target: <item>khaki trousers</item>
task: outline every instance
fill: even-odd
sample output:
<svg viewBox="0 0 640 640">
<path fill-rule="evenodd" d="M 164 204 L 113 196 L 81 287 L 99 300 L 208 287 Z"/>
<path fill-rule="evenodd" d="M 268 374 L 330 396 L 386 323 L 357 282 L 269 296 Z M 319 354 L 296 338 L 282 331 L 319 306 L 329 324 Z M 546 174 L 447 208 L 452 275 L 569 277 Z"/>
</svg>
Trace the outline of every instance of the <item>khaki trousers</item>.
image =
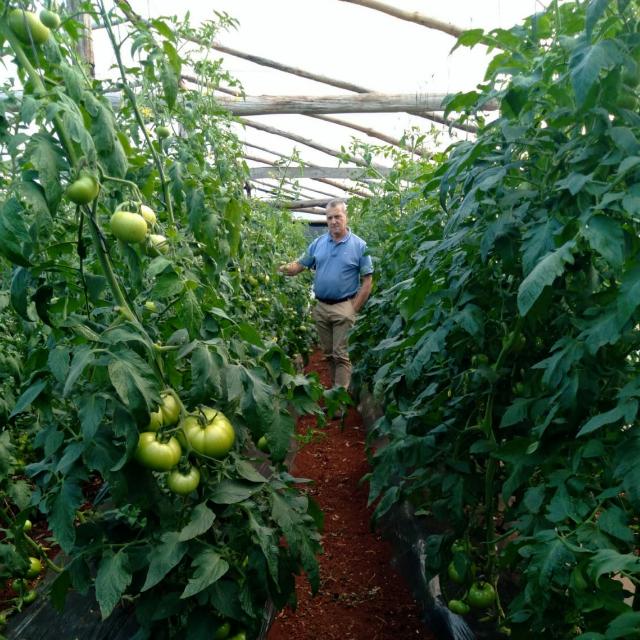
<svg viewBox="0 0 640 640">
<path fill-rule="evenodd" d="M 350 381 L 352 368 L 348 353 L 348 333 L 355 323 L 356 316 L 351 300 L 331 305 L 317 301 L 312 313 L 317 329 L 321 348 L 330 368 L 332 385 L 348 388 Z"/>
</svg>

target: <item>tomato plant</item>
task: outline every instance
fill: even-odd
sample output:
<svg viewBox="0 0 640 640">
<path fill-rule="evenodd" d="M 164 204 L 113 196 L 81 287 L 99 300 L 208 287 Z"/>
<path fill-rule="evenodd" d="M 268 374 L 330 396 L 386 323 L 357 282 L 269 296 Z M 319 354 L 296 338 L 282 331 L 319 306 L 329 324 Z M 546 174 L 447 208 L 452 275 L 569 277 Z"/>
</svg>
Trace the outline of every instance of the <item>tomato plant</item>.
<svg viewBox="0 0 640 640">
<path fill-rule="evenodd" d="M 62 14 L 61 26 L 44 37 L 46 26 L 4 4 L 0 19 L 0 57 L 15 76 L 2 83 L 9 104 L 0 125 L 2 187 L 0 191 L 0 347 L 0 385 L 5 392 L 0 403 L 0 487 L 9 505 L 0 511 L 2 531 L 0 578 L 25 575 L 34 550 L 22 529 L 27 516 L 45 518 L 54 540 L 70 559 L 48 588 L 59 603 L 70 589 L 94 588 L 101 612 L 106 619 L 122 599 L 135 604 L 143 637 L 182 638 L 188 628 L 214 628 L 221 619 L 255 637 L 268 598 L 281 608 L 295 599 L 293 575 L 305 572 L 315 590 L 320 582 L 315 556 L 320 547 L 314 506 L 299 492 L 284 463 L 294 428 L 291 412 L 318 414 L 319 384 L 298 374 L 291 357 L 309 343 L 295 334 L 309 304 L 304 283 L 289 283 L 281 289 L 267 276 L 276 258 L 305 243 L 300 229 L 283 216 L 254 215 L 243 191 L 247 173 L 229 117 L 213 103 L 210 92 L 179 87 L 183 67 L 192 66 L 204 84 L 231 78 L 216 64 L 203 62 L 196 47 L 182 48 L 181 37 L 201 38 L 203 51 L 217 30 L 233 22 L 224 16 L 198 29 L 172 18 L 141 22 L 123 2 L 108 12 L 100 2 L 82 4 L 93 22 L 101 24 L 117 58 L 112 78 L 90 78 L 75 54 L 82 26 L 75 15 Z M 207 417 L 191 446 L 179 422 L 213 405 L 234 423 L 225 433 L 225 453 L 207 437 Z M 248 443 L 265 433 L 269 438 L 273 466 L 264 477 L 244 454 Z M 249 294 L 242 275 L 253 265 L 260 278 L 262 304 Z M 187 491 L 181 473 L 194 461 L 201 476 L 196 491 Z M 158 121 L 190 135 L 149 135 Z M 115 85 L 122 100 L 114 109 L 108 95 Z M 131 46 L 126 64 L 122 61 L 123 46 Z M 118 35 L 111 24 L 125 20 Z"/>
<path fill-rule="evenodd" d="M 457 46 L 484 44 L 496 50 L 481 88 L 451 97 L 446 108 L 478 128 L 476 139 L 461 142 L 413 168 L 399 166 L 399 175 L 418 176 L 416 183 L 397 184 L 351 214 L 354 225 L 380 229 L 378 246 L 371 249 L 381 256 L 376 292 L 352 335 L 355 376 L 385 406 L 370 438 L 390 443 L 375 452 L 369 496 L 380 518 L 399 501 L 410 500 L 419 515 L 437 522 L 428 541 L 427 574 L 444 576 L 459 550 L 452 552 L 451 541 L 460 538 L 471 541 L 471 558 L 488 585 L 496 586 L 496 627 L 505 619 L 515 638 L 631 636 L 638 617 L 623 586 L 612 577 L 617 573 L 637 581 L 638 457 L 639 298 L 633 293 L 640 247 L 636 197 L 640 178 L 636 161 L 640 131 L 636 87 L 631 87 L 638 42 L 636 2 L 557 3 L 509 30 L 467 32 Z M 478 111 L 490 100 L 499 107 L 491 121 Z M 577 566 L 591 590 L 574 572 Z"/>
</svg>

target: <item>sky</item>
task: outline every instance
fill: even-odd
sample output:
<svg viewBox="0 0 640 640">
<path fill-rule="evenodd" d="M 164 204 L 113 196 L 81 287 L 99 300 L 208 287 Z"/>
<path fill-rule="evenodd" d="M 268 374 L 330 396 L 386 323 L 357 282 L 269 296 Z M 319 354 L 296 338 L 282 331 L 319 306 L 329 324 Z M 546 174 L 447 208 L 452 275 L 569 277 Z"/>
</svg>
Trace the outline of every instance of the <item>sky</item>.
<svg viewBox="0 0 640 640">
<path fill-rule="evenodd" d="M 216 40 L 227 46 L 341 80 L 355 83 L 383 93 L 450 93 L 472 89 L 481 81 L 489 59 L 482 48 L 450 50 L 456 42 L 452 36 L 341 0 L 201 0 L 197 2 L 168 0 L 130 0 L 134 10 L 146 17 L 180 14 L 189 9 L 193 23 L 212 18 L 215 12 L 227 13 L 239 22 L 237 29 L 221 32 Z M 465 28 L 509 27 L 522 21 L 525 17 L 543 9 L 549 0 L 448 0 L 439 2 L 424 0 L 384 0 L 389 4 L 404 10 L 420 13 Z M 224 67 L 241 81 L 247 95 L 337 95 L 349 92 L 248 62 L 216 51 L 213 55 L 224 60 Z M 335 149 L 349 145 L 352 135 L 377 145 L 381 142 L 343 127 L 326 123 L 301 115 L 254 116 L 257 121 L 310 138 Z M 323 166 L 338 166 L 338 159 L 281 137 L 238 126 L 240 139 L 289 155 L 296 148 L 305 160 Z M 338 117 L 399 137 L 413 125 L 429 131 L 429 121 L 399 113 L 384 114 L 343 114 Z M 444 146 L 451 141 L 444 127 L 438 127 L 439 139 L 431 145 Z M 100 63 L 107 67 L 110 59 L 96 56 L 100 76 Z M 336 189 L 315 183 L 315 187 L 337 193 Z M 251 150 L 251 154 L 275 158 L 264 152 Z M 385 159 L 376 158 L 382 164 L 390 164 Z"/>
</svg>

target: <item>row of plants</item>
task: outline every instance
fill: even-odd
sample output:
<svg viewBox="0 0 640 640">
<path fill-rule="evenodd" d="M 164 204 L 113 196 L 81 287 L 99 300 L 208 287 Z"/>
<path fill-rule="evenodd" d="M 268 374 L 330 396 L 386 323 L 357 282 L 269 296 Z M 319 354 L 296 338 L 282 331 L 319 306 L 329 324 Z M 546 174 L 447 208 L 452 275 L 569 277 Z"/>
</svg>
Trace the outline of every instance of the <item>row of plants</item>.
<svg viewBox="0 0 640 640">
<path fill-rule="evenodd" d="M 140 629 L 136 638 L 256 638 L 263 624 L 266 601 L 279 608 L 295 601 L 294 576 L 303 571 L 317 590 L 320 513 L 285 467 L 296 413 L 319 413 L 320 384 L 299 374 L 292 357 L 309 349 L 312 333 L 291 330 L 304 320 L 309 300 L 305 282 L 274 282 L 276 264 L 304 246 L 302 231 L 283 216 L 252 208 L 243 191 L 246 175 L 229 117 L 214 104 L 213 89 L 220 80 L 233 81 L 207 53 L 206 43 L 233 20 L 223 15 L 197 29 L 172 17 L 141 21 L 123 2 L 108 10 L 100 0 L 82 3 L 82 11 L 104 29 L 115 55 L 114 78 L 95 80 L 77 53 L 83 32 L 81 16 L 46 10 L 38 14 L 30 3 L 0 2 L 0 57 L 12 74 L 2 85 L 0 244 L 0 369 L 3 393 L 0 403 L 0 579 L 10 596 L 0 603 L 0 623 L 34 599 L 33 581 L 45 565 L 58 574 L 47 589 L 54 605 L 62 610 L 67 592 L 94 589 L 103 619 L 121 604 L 134 604 Z M 32 535 L 32 524 L 45 530 L 69 561 L 52 561 L 50 551 Z M 197 81 L 190 91 L 181 80 L 185 73 Z"/>
<path fill-rule="evenodd" d="M 456 46 L 486 45 L 495 54 L 477 90 L 451 97 L 446 109 L 480 126 L 475 139 L 454 144 L 443 157 L 422 163 L 413 184 L 390 190 L 361 210 L 363 227 L 383 229 L 374 295 L 352 338 L 356 377 L 385 407 L 370 436 L 388 443 L 371 454 L 370 495 L 377 519 L 407 499 L 432 533 L 427 540 L 426 577 L 439 576 L 452 611 L 490 621 L 511 637 L 605 639 L 637 637 L 640 621 L 638 537 L 640 499 L 638 406 L 640 371 L 639 244 L 640 124 L 637 87 L 640 81 L 640 9 L 636 1 L 556 2 L 512 29 L 464 32 Z M 479 112 L 494 103 L 498 114 L 486 119 Z"/>
</svg>

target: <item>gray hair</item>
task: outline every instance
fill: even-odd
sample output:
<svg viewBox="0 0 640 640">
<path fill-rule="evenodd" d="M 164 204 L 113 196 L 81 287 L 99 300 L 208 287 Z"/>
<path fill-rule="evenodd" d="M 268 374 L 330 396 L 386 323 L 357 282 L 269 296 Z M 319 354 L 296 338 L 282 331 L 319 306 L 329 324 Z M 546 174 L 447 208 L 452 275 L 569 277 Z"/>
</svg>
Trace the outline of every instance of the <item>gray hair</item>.
<svg viewBox="0 0 640 640">
<path fill-rule="evenodd" d="M 340 198 L 336 198 L 329 201 L 326 206 L 326 211 L 337 208 L 341 208 L 346 214 L 347 210 L 347 204 L 346 200 Z"/>
</svg>

